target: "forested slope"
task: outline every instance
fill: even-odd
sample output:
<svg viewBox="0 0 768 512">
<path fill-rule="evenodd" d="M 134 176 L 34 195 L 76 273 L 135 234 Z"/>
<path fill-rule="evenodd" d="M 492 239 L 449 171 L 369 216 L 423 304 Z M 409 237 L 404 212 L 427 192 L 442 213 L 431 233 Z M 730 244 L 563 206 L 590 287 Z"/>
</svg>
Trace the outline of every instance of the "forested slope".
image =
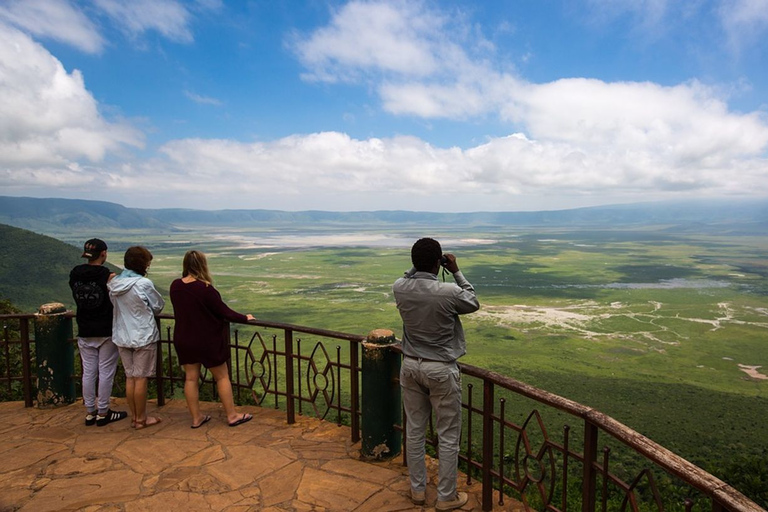
<svg viewBox="0 0 768 512">
<path fill-rule="evenodd" d="M 60 302 L 73 309 L 74 304 L 68 282 L 70 272 L 73 267 L 86 261 L 80 257 L 82 250 L 53 238 L 10 226 L 0 224 L 0 299 L 10 300 L 17 308 L 26 313 L 36 312 L 39 305 L 50 302 Z"/>
</svg>

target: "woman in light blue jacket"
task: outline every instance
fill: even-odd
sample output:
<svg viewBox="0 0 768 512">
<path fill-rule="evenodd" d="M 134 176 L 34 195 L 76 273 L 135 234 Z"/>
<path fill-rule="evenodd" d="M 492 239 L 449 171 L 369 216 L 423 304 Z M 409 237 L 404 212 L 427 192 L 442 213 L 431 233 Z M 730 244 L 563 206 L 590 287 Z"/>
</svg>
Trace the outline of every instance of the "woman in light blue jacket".
<svg viewBox="0 0 768 512">
<path fill-rule="evenodd" d="M 154 317 L 161 312 L 165 304 L 164 300 L 151 281 L 145 277 L 153 256 L 145 247 L 135 246 L 127 250 L 124 257 L 125 270 L 108 283 L 110 298 L 114 307 L 112 340 L 118 348 L 126 376 L 126 394 L 129 408 L 132 415 L 132 426 L 138 430 L 160 423 L 161 419 L 146 415 L 148 378 L 156 376 L 157 342 L 161 337 Z"/>
</svg>

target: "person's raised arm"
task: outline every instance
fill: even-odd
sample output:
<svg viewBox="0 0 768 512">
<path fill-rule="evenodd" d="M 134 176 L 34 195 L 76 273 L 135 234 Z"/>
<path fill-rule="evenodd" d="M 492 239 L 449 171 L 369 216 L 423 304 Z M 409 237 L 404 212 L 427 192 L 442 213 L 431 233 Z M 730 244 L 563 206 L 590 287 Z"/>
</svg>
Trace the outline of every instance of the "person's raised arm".
<svg viewBox="0 0 768 512">
<path fill-rule="evenodd" d="M 456 257 L 450 253 L 446 253 L 443 257 L 448 261 L 444 266 L 453 276 L 456 283 L 461 289 L 457 294 L 455 306 L 458 314 L 465 314 L 474 312 L 478 310 L 480 306 L 474 289 L 470 282 L 463 275 L 458 266 Z"/>
</svg>

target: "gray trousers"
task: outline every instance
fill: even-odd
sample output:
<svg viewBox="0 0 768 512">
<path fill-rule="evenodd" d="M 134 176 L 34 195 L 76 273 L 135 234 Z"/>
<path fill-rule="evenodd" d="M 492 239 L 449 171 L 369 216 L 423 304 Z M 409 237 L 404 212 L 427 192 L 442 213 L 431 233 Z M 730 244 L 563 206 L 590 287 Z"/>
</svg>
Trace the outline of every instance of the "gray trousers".
<svg viewBox="0 0 768 512">
<path fill-rule="evenodd" d="M 442 363 L 404 357 L 400 374 L 403 404 L 407 418 L 406 423 L 406 454 L 412 491 L 419 492 L 426 490 L 427 478 L 425 459 L 425 444 L 426 432 L 431 414 L 435 411 L 439 461 L 437 495 L 438 500 L 446 501 L 455 499 L 457 483 L 458 461 L 461 427 L 461 375 L 456 363 Z"/>
<path fill-rule="evenodd" d="M 109 337 L 90 337 L 88 338 L 78 338 L 78 346 L 82 363 L 82 391 L 85 408 L 90 412 L 97 411 L 102 414 L 108 412 L 110 405 L 110 399 L 119 356 L 117 348 Z M 98 404 L 96 404 L 97 393 L 96 384 L 98 380 Z"/>
</svg>

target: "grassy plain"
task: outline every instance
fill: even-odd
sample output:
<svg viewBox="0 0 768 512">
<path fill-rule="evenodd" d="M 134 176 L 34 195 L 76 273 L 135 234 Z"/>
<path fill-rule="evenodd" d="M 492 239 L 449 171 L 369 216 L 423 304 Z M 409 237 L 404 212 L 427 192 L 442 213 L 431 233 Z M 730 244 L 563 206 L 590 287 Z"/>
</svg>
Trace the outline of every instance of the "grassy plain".
<svg viewBox="0 0 768 512">
<path fill-rule="evenodd" d="M 111 233 L 111 263 L 120 264 L 121 248 L 140 241 L 156 255 L 149 275 L 162 291 L 180 274 L 182 254 L 191 247 L 207 252 L 216 285 L 231 307 L 263 319 L 363 334 L 374 328 L 391 328 L 400 336 L 400 323 L 391 292 L 391 283 L 410 267 L 409 250 L 412 241 L 425 234 L 441 240 L 445 250 L 455 253 L 466 277 L 474 284 L 483 308 L 463 319 L 469 347 L 464 362 L 484 367 L 599 409 L 718 475 L 734 457 L 768 455 L 768 239 L 750 236 L 681 234 L 661 226 L 653 229 L 581 231 L 516 229 L 493 227 L 423 229 L 415 226 L 401 229 L 332 225 L 292 230 L 278 225 L 254 229 L 191 228 L 183 232 L 159 235 Z"/>
</svg>

